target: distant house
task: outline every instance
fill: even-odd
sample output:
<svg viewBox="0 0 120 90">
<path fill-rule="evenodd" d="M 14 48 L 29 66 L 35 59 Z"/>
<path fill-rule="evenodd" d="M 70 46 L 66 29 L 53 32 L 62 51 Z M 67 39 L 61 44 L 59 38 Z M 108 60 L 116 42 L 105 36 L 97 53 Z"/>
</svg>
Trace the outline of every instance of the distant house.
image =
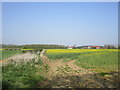
<svg viewBox="0 0 120 90">
<path fill-rule="evenodd" d="M 92 45 L 87 45 L 89 46 L 81 46 L 78 48 L 83 49 L 103 49 L 103 46 L 98 46 L 94 45 L 96 46 Z"/>
<path fill-rule="evenodd" d="M 68 49 L 72 49 L 76 47 L 73 46 L 69 46 L 71 47 L 68 47 Z"/>
<path fill-rule="evenodd" d="M 102 47 L 100 46 L 89 46 L 86 48 L 91 49 L 100 49 Z"/>
<path fill-rule="evenodd" d="M 103 49 L 103 47 L 101 46 L 87 46 L 87 49 Z"/>
</svg>

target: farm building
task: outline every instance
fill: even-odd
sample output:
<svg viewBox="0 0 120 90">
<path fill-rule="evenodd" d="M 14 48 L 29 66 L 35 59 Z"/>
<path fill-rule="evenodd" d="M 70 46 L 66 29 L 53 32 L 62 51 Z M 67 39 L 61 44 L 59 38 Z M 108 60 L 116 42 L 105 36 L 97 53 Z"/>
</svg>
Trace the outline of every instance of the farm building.
<svg viewBox="0 0 120 90">
<path fill-rule="evenodd" d="M 70 46 L 70 47 L 67 48 L 69 49 L 74 49 L 75 47 L 74 46 Z"/>
<path fill-rule="evenodd" d="M 100 46 L 86 46 L 87 49 L 102 49 L 104 47 Z"/>
<path fill-rule="evenodd" d="M 101 46 L 87 45 L 89 46 L 80 46 L 76 48 L 85 49 L 103 49 L 105 47 Z"/>
<path fill-rule="evenodd" d="M 100 49 L 102 47 L 98 46 L 89 46 L 86 48 L 91 49 Z"/>
</svg>

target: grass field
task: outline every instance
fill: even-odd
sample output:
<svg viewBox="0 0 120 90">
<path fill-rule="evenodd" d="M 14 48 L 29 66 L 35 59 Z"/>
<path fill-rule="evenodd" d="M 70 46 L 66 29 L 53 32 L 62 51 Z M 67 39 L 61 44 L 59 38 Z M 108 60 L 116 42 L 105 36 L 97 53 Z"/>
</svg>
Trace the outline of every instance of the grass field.
<svg viewBox="0 0 120 90">
<path fill-rule="evenodd" d="M 49 49 L 46 51 L 48 58 L 53 59 L 64 59 L 64 61 L 72 60 L 76 60 L 76 65 L 81 66 L 79 67 L 83 67 L 85 68 L 94 70 L 98 72 L 108 72 L 113 71 L 118 69 L 118 50 L 116 49 Z"/>
<path fill-rule="evenodd" d="M 20 50 L 0 50 L 0 60 L 2 60 L 10 57 L 16 54 L 19 54 L 23 52 Z"/>
<path fill-rule="evenodd" d="M 2 87 L 3 89 L 8 90 L 10 88 L 30 88 L 37 87 L 38 83 L 43 80 L 45 79 L 39 74 L 38 73 L 38 72 L 42 72 L 42 62 L 40 58 L 39 57 L 37 58 L 32 58 L 34 59 L 27 61 L 29 60 L 20 60 L 20 62 L 17 62 L 17 60 L 9 60 L 10 63 L 6 65 L 3 65 L 2 68 L 2 82 L 3 86 Z"/>
</svg>

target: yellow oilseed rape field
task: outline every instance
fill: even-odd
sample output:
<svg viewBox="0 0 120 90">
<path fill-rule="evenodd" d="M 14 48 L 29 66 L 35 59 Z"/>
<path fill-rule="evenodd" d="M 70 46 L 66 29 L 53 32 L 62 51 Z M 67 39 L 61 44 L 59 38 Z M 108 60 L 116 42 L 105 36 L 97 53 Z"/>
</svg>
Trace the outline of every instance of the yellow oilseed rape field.
<svg viewBox="0 0 120 90">
<path fill-rule="evenodd" d="M 116 51 L 120 51 L 120 50 L 116 49 L 47 49 L 46 53 L 50 54 L 55 53 L 77 53 L 90 52 L 94 52 L 107 51 L 112 51 L 110 52 Z"/>
</svg>

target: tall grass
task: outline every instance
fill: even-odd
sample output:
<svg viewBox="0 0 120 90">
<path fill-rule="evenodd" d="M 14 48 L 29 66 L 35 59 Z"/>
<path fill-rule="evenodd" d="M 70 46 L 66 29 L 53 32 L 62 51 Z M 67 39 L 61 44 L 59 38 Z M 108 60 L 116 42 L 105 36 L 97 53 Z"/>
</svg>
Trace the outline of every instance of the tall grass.
<svg viewBox="0 0 120 90">
<path fill-rule="evenodd" d="M 76 60 L 76 64 L 79 66 L 81 66 L 85 68 L 95 68 L 108 69 L 112 69 L 113 70 L 118 68 L 118 52 L 116 51 L 117 52 L 113 52 L 103 51 L 105 52 L 94 53 L 84 54 L 80 55 L 78 59 Z"/>
<path fill-rule="evenodd" d="M 57 54 L 53 53 L 55 54 L 51 53 L 53 54 L 47 54 L 48 58 L 51 59 L 69 59 L 67 58 L 72 59 L 77 59 L 80 54 L 81 53 L 65 53 Z"/>
</svg>

